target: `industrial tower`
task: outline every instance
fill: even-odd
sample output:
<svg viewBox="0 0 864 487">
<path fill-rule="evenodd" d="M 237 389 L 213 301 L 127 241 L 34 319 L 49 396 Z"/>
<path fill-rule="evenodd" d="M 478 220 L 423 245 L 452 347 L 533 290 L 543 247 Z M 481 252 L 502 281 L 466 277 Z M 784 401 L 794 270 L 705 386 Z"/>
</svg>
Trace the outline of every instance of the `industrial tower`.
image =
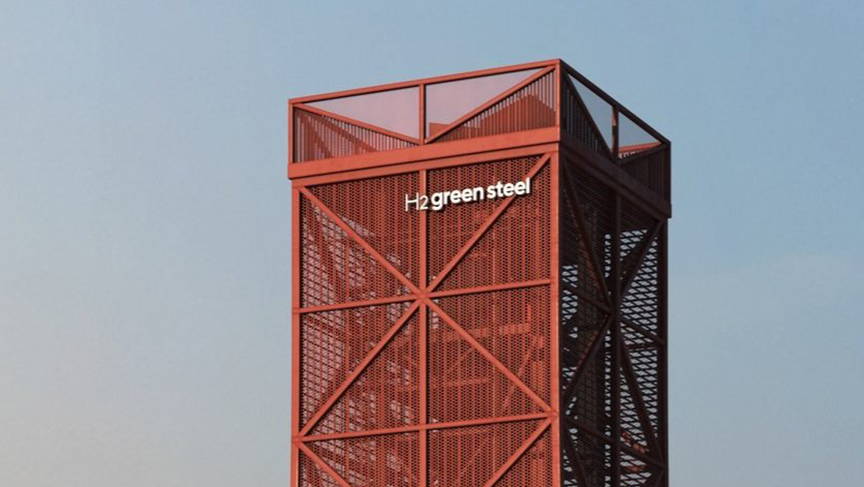
<svg viewBox="0 0 864 487">
<path fill-rule="evenodd" d="M 292 342 L 293 350 L 292 487 L 631 487 L 668 486 L 667 415 L 667 221 L 670 217 L 670 142 L 564 62 L 554 60 L 292 99 L 289 103 L 289 176 L 292 181 Z"/>
</svg>

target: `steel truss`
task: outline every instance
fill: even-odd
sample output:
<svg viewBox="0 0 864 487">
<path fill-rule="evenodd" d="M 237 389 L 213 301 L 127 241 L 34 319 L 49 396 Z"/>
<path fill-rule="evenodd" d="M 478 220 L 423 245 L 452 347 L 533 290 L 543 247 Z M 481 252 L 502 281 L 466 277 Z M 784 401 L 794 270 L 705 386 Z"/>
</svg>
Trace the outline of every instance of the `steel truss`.
<svg viewBox="0 0 864 487">
<path fill-rule="evenodd" d="M 564 63 L 557 60 L 295 99 L 289 103 L 289 175 L 292 179 L 292 409 L 292 487 L 388 487 L 565 485 L 585 487 L 668 486 L 666 380 L 666 229 L 669 216 L 669 141 Z M 418 137 L 322 108 L 317 102 L 416 89 Z M 524 78 L 433 131 L 428 119 L 430 86 L 524 72 Z M 405 212 L 398 202 L 404 195 L 526 179 L 536 182 L 532 195 L 455 206 L 439 212 Z M 649 140 L 628 144 L 626 131 L 634 127 Z M 607 121 L 592 111 L 601 102 L 609 106 Z"/>
</svg>

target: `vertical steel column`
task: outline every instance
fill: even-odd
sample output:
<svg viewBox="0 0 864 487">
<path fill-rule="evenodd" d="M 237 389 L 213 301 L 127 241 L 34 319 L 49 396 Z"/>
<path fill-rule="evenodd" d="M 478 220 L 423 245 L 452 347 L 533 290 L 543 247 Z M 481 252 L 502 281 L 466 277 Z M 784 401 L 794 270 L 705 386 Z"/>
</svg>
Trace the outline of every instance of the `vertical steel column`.
<svg viewBox="0 0 864 487">
<path fill-rule="evenodd" d="M 562 417 L 563 406 L 561 396 L 560 376 L 562 351 L 561 330 L 561 295 L 560 286 L 561 264 L 561 240 L 560 236 L 561 220 L 560 198 L 561 194 L 561 168 L 560 152 L 555 152 L 552 156 L 550 167 L 550 209 L 551 245 L 550 258 L 551 262 L 550 273 L 550 349 L 552 353 L 550 357 L 550 403 L 555 415 L 550 431 L 552 454 L 552 478 L 554 486 L 562 485 L 563 467 L 561 447 L 562 443 Z M 563 71 L 560 60 L 555 65 L 554 77 L 555 111 L 555 123 L 561 133 L 562 117 L 561 105 L 563 85 L 562 80 Z"/>
<path fill-rule="evenodd" d="M 420 145 L 424 145 L 426 137 L 426 117 L 425 113 L 426 107 L 426 96 L 425 92 L 426 88 L 426 84 L 422 82 L 419 86 L 419 127 L 418 136 Z"/>
<path fill-rule="evenodd" d="M 424 427 L 420 429 L 418 441 L 419 447 L 419 459 L 418 487 L 427 487 L 428 463 L 428 431 L 425 427 L 428 421 L 428 308 L 425 299 L 421 299 L 419 310 L 419 362 L 418 366 L 419 380 L 419 424 Z M 428 270 L 428 225 L 427 212 L 423 211 L 419 216 L 419 286 L 425 298 L 427 291 L 428 278 L 427 274 Z M 421 195 L 426 195 L 428 190 L 427 177 L 427 169 L 419 171 L 419 191 Z"/>
<path fill-rule="evenodd" d="M 663 468 L 662 477 L 657 487 L 669 486 L 668 414 L 668 278 L 668 218 L 663 224 L 662 229 L 659 233 L 658 264 L 658 331 L 662 344 L 659 348 L 658 355 L 658 434 L 662 442 Z"/>
<path fill-rule="evenodd" d="M 560 154 L 556 152 L 551 155 L 550 166 L 550 207 L 549 223 L 551 231 L 550 240 L 550 269 L 549 273 L 550 283 L 550 332 L 550 404 L 553 414 L 550 432 L 552 455 L 552 479 L 554 487 L 561 485 L 562 472 L 561 449 L 561 414 L 562 408 L 560 390 L 561 351 L 560 328 L 560 225 L 561 218 L 560 205 Z"/>
<path fill-rule="evenodd" d="M 291 296 L 292 308 L 297 309 L 301 308 L 300 295 L 301 275 L 300 271 L 301 265 L 301 198 L 299 190 L 292 188 L 291 214 L 292 236 L 291 260 L 292 264 Z M 301 327 L 300 314 L 292 310 L 291 330 L 292 338 L 292 369 L 291 373 L 292 405 L 291 429 L 292 439 L 299 433 L 300 423 L 300 359 Z M 299 487 L 299 450 L 292 440 L 291 451 L 291 459 L 292 463 L 290 483 L 291 487 Z"/>
<path fill-rule="evenodd" d="M 620 346 L 621 326 L 621 287 L 620 283 L 621 273 L 620 253 L 621 237 L 621 198 L 619 193 L 615 190 L 613 208 L 613 225 L 611 239 L 611 257 L 610 261 L 612 281 L 611 287 L 613 308 L 613 315 L 611 335 L 611 396 L 610 400 L 611 404 L 612 467 L 612 487 L 620 487 L 621 477 L 621 387 L 620 379 L 621 355 L 622 351 Z M 617 136 L 614 144 L 616 157 L 617 155 Z"/>
<path fill-rule="evenodd" d="M 294 146 L 294 119 L 294 108 L 292 103 L 289 103 L 287 108 L 288 124 L 287 122 L 288 140 L 288 148 L 287 152 L 288 156 L 288 165 L 289 169 L 294 160 L 294 156 L 293 152 Z"/>
<path fill-rule="evenodd" d="M 612 132 L 613 144 L 612 150 L 613 156 L 613 162 L 617 163 L 620 158 L 620 143 L 619 120 L 619 113 L 617 105 L 613 105 L 612 122 L 612 126 L 613 134 Z"/>
</svg>

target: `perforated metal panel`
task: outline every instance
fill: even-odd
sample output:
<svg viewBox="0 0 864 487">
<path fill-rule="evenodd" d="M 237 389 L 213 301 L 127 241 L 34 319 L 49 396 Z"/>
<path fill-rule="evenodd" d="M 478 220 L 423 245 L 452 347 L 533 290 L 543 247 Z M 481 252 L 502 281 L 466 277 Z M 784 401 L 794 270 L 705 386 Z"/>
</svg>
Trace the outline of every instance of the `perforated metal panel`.
<svg viewBox="0 0 864 487">
<path fill-rule="evenodd" d="M 534 129 L 555 125 L 555 86 L 554 73 L 550 72 L 489 107 L 465 121 L 448 133 L 440 137 L 440 141 L 451 141 Z"/>
<path fill-rule="evenodd" d="M 549 447 L 550 375 L 550 177 L 549 156 L 537 156 L 456 166 L 306 187 L 301 201 L 301 290 L 304 306 L 300 315 L 300 431 L 310 458 L 322 461 L 350 485 L 415 485 L 419 474 L 417 460 L 422 454 L 427 461 L 428 485 L 484 485 L 495 477 L 500 485 L 516 484 L 527 475 L 552 478 L 552 455 Z M 501 181 L 516 182 L 531 178 L 531 194 L 453 206 L 434 212 L 405 211 L 405 195 L 493 185 Z M 300 478 L 310 485 L 327 470 L 304 461 Z M 355 458 L 348 451 L 360 447 L 364 453 Z M 412 476 L 402 475 L 409 466 L 414 469 Z M 451 456 L 463 449 L 465 458 Z M 411 445 L 413 452 L 400 451 Z"/>
<path fill-rule="evenodd" d="M 665 219 L 656 218 L 611 189 L 608 185 L 568 162 L 562 166 L 562 206 L 566 213 L 562 223 L 562 385 L 562 399 L 566 423 L 564 476 L 566 485 L 606 486 L 610 485 L 633 486 L 665 484 L 665 427 L 662 408 L 661 360 L 665 347 L 665 327 L 660 315 L 661 292 L 659 263 Z"/>
<path fill-rule="evenodd" d="M 669 144 L 665 139 L 565 64 L 554 61 L 292 100 L 289 173 L 295 174 L 293 219 L 293 487 L 490 487 L 494 486 L 663 487 L 667 486 L 666 415 L 665 239 L 669 189 Z M 407 199 L 481 187 L 482 199 L 422 209 L 405 204 Z M 487 196 L 487 188 L 530 181 L 529 194 Z M 394 103 L 392 116 L 374 111 Z"/>
<path fill-rule="evenodd" d="M 367 153 L 407 148 L 417 145 L 409 141 L 333 117 L 313 113 L 300 109 L 296 109 L 293 124 L 295 141 L 293 151 L 294 160 L 299 163 L 321 159 L 336 158 Z"/>
</svg>

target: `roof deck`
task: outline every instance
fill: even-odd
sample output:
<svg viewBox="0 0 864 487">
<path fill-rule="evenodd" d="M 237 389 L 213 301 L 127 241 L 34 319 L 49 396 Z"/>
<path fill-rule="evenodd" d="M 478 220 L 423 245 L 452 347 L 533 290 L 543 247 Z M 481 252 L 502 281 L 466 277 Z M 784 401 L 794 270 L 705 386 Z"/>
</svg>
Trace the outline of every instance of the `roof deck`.
<svg viewBox="0 0 864 487">
<path fill-rule="evenodd" d="M 618 166 L 657 195 L 668 201 L 669 140 L 563 61 L 555 59 L 544 61 L 295 98 L 289 101 L 289 177 L 296 178 L 521 146 L 560 143 L 589 156 Z"/>
</svg>

